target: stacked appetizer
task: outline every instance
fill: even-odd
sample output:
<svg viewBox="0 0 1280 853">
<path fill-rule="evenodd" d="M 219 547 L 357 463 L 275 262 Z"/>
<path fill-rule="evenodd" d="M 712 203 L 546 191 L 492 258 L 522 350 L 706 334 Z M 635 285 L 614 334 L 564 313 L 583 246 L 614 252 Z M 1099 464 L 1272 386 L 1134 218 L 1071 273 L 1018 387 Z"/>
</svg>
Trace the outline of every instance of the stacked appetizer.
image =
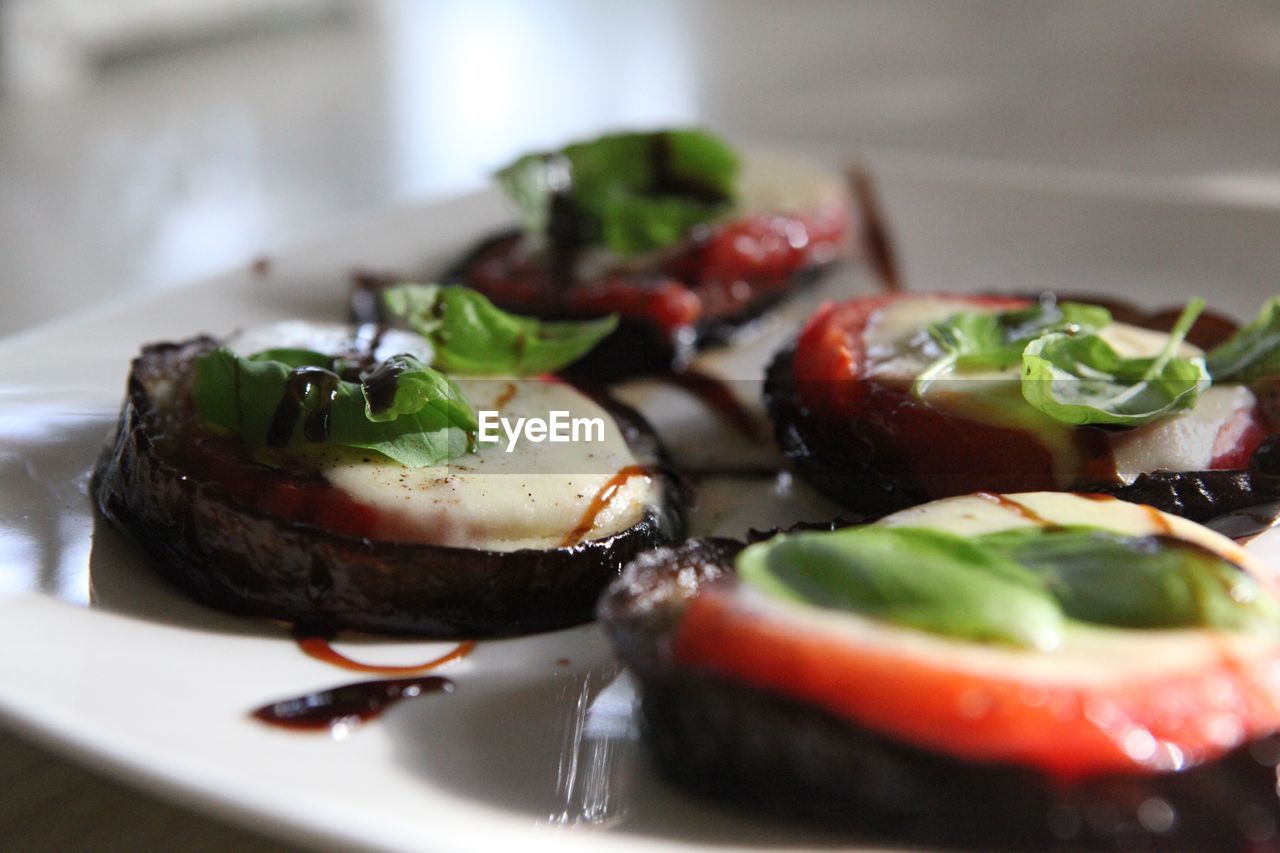
<svg viewBox="0 0 1280 853">
<path fill-rule="evenodd" d="M 767 376 L 766 395 L 779 443 L 802 477 L 841 504 L 873 517 L 924 500 L 978 490 L 1070 489 L 1107 492 L 1200 520 L 1280 497 L 1280 469 L 1266 441 L 1277 429 L 1271 402 L 1280 368 L 1280 299 L 1272 299 L 1252 323 L 1225 336 L 1217 322 L 1208 352 L 1187 342 L 1204 304 L 1195 299 L 1164 332 L 1119 321 L 1103 306 L 1056 300 L 936 294 L 895 294 L 824 305 L 809 321 L 794 344 L 775 359 Z"/>
<path fill-rule="evenodd" d="M 609 378 L 682 366 L 702 344 L 718 341 L 791 291 L 810 274 L 846 251 L 849 214 L 848 196 L 840 178 L 802 162 L 766 156 L 744 157 L 714 135 L 694 129 L 608 135 L 553 151 L 523 156 L 497 174 L 497 181 L 520 211 L 523 227 L 485 239 L 447 275 L 480 290 L 504 308 L 551 318 L 585 318 L 618 314 L 619 330 L 584 368 L 596 376 Z"/>
<path fill-rule="evenodd" d="M 1275 768 L 1280 754 L 1280 623 L 1277 578 L 1231 541 L 1184 519 L 1113 498 L 1042 492 L 1011 495 L 981 494 L 946 499 L 892 515 L 878 523 L 830 532 L 780 535 L 745 548 L 727 541 L 698 541 L 646 553 L 630 564 L 602 600 L 601 614 L 620 654 L 640 678 L 647 735 L 665 773 L 683 786 L 745 806 L 857 828 L 880 839 L 928 845 L 1235 849 L 1274 838 L 1280 813 Z"/>
<path fill-rule="evenodd" d="M 611 401 L 593 399 L 547 374 L 582 356 L 614 327 L 612 318 L 586 323 L 548 323 L 507 314 L 467 288 L 407 284 L 383 295 L 405 329 L 287 322 L 234 335 L 147 346 L 133 364 L 118 431 L 99 463 L 92 489 L 102 513 L 140 540 L 162 571 L 208 604 L 231 611 L 286 620 L 321 629 L 351 628 L 445 636 L 519 633 L 587 621 L 600 589 L 632 555 L 680 535 L 683 513 L 656 439 L 637 414 Z M 590 441 L 519 445 L 479 430 L 478 408 L 519 420 L 557 413 L 598 426 Z"/>
</svg>

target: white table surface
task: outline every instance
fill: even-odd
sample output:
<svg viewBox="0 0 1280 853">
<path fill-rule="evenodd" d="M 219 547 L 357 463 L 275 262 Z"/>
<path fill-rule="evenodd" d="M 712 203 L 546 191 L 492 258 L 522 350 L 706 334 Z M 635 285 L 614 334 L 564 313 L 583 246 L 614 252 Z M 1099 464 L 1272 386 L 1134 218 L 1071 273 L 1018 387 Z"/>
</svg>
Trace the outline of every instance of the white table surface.
<svg viewBox="0 0 1280 853">
<path fill-rule="evenodd" d="M 1226 289 L 1237 312 L 1253 310 L 1249 293 L 1274 290 L 1280 228 L 1280 7 L 1268 3 L 1102 2 L 687 2 L 467 2 L 452 4 L 389 0 L 357 6 L 345 24 L 268 34 L 114 63 L 88 88 L 53 98 L 0 100 L 0 334 L 19 332 L 89 303 L 134 291 L 168 287 L 267 255 L 295 238 L 481 184 L 490 170 L 522 150 L 617 126 L 700 123 L 753 143 L 804 149 L 829 157 L 866 156 L 883 176 L 886 201 L 899 226 L 908 273 L 921 286 L 968 285 L 1025 275 L 1048 287 L 1063 256 L 1092 258 L 1086 268 L 1102 282 L 1124 281 L 1144 300 Z M 0 735 L 0 846 L 12 849 L 274 849 L 276 844 L 140 794 L 10 735 Z M 1207 220 L 1232 223 L 1239 238 L 1226 248 L 1195 239 Z M 1090 219 L 1100 207 L 1126 212 L 1124 234 Z"/>
</svg>

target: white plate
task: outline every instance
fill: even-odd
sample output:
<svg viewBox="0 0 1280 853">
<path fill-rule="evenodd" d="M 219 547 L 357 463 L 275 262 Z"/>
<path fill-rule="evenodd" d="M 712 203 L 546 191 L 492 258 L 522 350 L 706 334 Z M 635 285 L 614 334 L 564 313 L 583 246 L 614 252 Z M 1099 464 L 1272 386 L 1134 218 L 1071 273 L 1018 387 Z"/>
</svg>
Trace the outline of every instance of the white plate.
<svg viewBox="0 0 1280 853">
<path fill-rule="evenodd" d="M 826 848 L 842 840 L 751 819 L 690 800 L 657 780 L 637 745 L 630 688 L 593 625 L 517 640 L 482 642 L 471 656 L 447 669 L 456 691 L 403 703 L 343 740 L 276 730 L 250 720 L 245 712 L 267 701 L 355 680 L 350 674 L 302 655 L 279 626 L 220 614 L 191 602 L 154 575 L 135 546 L 94 518 L 86 492 L 89 469 L 115 418 L 129 361 L 141 343 L 290 317 L 333 319 L 344 312 L 345 271 L 358 263 L 401 270 L 438 267 L 475 237 L 507 218 L 499 201 L 489 194 L 378 216 L 278 257 L 265 279 L 247 272 L 104 306 L 0 344 L 0 649 L 0 710 L 33 733 L 161 792 L 273 831 L 311 841 L 395 848 L 648 849 L 678 844 Z M 885 186 L 903 230 L 907 265 L 917 287 L 1030 289 L 1088 278 L 1086 289 L 1114 292 L 1132 282 L 1137 297 L 1175 301 L 1200 288 L 1238 312 L 1261 302 L 1243 286 L 1204 288 L 1181 235 L 1202 233 L 1228 282 L 1245 281 L 1254 270 L 1277 269 L 1275 241 L 1247 239 L 1279 225 L 1274 214 L 1233 211 L 1221 222 L 1212 208 L 977 186 L 902 172 Z M 706 484 L 697 521 L 698 530 L 730 533 L 835 511 L 803 489 L 769 481 L 731 480 Z M 638 386 L 626 392 L 653 416 L 684 458 L 715 465 L 702 448 L 715 447 L 721 459 L 746 459 L 717 423 L 676 391 Z M 707 357 L 706 369 L 748 381 L 809 308 L 813 295 L 757 328 L 739 351 Z M 362 659 L 388 663 L 421 661 L 449 647 L 440 643 L 353 641 L 343 647 Z M 859 285 L 847 269 L 823 285 L 830 292 L 849 292 Z M 1019 281 L 1000 275 L 1004 258 L 1015 258 Z M 1157 244 L 1137 251 L 1131 241 L 1146 237 Z M 1176 267 L 1175 288 L 1159 276 Z"/>
</svg>

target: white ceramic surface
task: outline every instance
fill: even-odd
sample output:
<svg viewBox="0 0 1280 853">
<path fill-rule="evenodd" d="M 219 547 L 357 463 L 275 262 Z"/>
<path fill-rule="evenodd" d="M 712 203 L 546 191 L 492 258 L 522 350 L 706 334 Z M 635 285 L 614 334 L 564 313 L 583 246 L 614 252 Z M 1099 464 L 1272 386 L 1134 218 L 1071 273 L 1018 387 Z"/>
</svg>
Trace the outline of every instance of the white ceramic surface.
<svg viewBox="0 0 1280 853">
<path fill-rule="evenodd" d="M 154 575 L 134 545 L 93 517 L 87 493 L 88 471 L 115 418 L 129 359 L 141 343 L 289 317 L 332 318 L 343 312 L 344 271 L 358 264 L 405 270 L 434 268 L 506 215 L 497 198 L 487 194 L 383 215 L 318 238 L 276 258 L 266 277 L 245 271 L 185 288 L 112 303 L 0 343 L 0 650 L 0 710 L 30 732 L 175 798 L 305 841 L 416 849 L 648 849 L 672 845 L 824 848 L 849 841 L 750 819 L 692 801 L 658 781 L 637 745 L 630 688 L 593 625 L 517 640 L 482 642 L 471 656 L 445 670 L 456 691 L 406 702 L 344 739 L 272 730 L 246 717 L 247 710 L 271 700 L 357 679 L 301 654 L 280 626 L 226 616 L 193 603 Z M 1197 267 L 1140 264 L 1144 258 L 1196 256 L 1171 237 L 1199 232 L 1223 256 L 1235 248 L 1213 295 L 1238 312 L 1261 300 L 1249 283 L 1276 249 L 1247 239 L 1277 224 L 1267 214 L 969 184 L 889 172 L 886 192 L 906 226 L 903 240 L 914 285 L 932 287 L 1031 289 L 1085 280 L 1089 289 L 1176 301 L 1203 283 Z M 788 481 L 732 478 L 704 482 L 695 529 L 728 534 L 836 511 Z M 622 391 L 656 421 L 682 460 L 708 466 L 753 461 L 695 401 L 667 388 L 638 383 Z M 810 294 L 752 330 L 736 350 L 707 356 L 704 369 L 741 381 L 745 397 L 762 364 L 821 294 Z M 341 647 L 360 659 L 390 663 L 422 660 L 448 648 L 445 644 L 351 638 Z M 846 293 L 867 285 L 848 267 L 823 282 L 825 294 Z M 1002 257 L 1019 258 L 1016 280 L 1000 274 Z M 1104 251 L 1110 240 L 1132 247 L 1136 255 Z M 1176 266 L 1183 278 L 1156 281 Z M 983 216 L 950 216 L 979 207 Z M 1037 278 L 1036 258 L 1050 259 Z"/>
<path fill-rule="evenodd" d="M 343 739 L 271 729 L 246 715 L 261 703 L 363 678 L 306 657 L 278 625 L 231 617 L 193 603 L 153 573 L 136 545 L 95 517 L 87 493 L 90 468 L 115 420 L 129 360 L 142 342 L 214 332 L 288 316 L 341 317 L 352 259 L 398 269 L 430 269 L 506 215 L 486 194 L 390 217 L 310 245 L 276 261 L 267 277 L 248 272 L 97 309 L 0 344 L 0 649 L 0 709 L 32 733 L 175 797 L 299 838 L 394 848 L 468 849 L 518 843 L 525 850 L 610 842 L 624 848 L 681 840 L 741 844 L 814 842 L 805 832 L 747 822 L 689 802 L 654 779 L 637 747 L 631 690 L 594 625 L 522 639 L 482 642 L 470 657 L 446 668 L 456 690 L 404 703 Z M 833 512 L 824 502 L 789 483 L 751 477 L 704 483 L 700 530 L 733 533 Z M 678 455 L 706 464 L 776 463 L 771 452 L 717 437 L 718 459 L 701 453 L 702 437 L 724 431 L 696 400 L 674 389 L 637 384 L 624 392 L 664 425 Z M 364 661 L 413 663 L 442 653 L 450 644 L 350 638 L 339 647 Z M 800 306 L 752 331 L 752 352 L 768 352 L 807 309 Z M 707 364 L 731 375 L 758 376 L 758 366 L 720 358 Z M 847 269 L 830 287 L 851 286 Z M 756 396 L 755 382 L 742 384 L 744 395 Z"/>
</svg>

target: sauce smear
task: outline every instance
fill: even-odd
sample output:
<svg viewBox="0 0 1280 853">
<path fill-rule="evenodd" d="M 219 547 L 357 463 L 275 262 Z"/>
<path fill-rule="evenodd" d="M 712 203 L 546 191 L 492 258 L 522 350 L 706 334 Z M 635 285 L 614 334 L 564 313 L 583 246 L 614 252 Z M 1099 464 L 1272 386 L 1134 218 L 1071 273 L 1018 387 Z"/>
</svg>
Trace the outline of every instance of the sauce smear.
<svg viewBox="0 0 1280 853">
<path fill-rule="evenodd" d="M 434 692 L 452 692 L 453 684 L 449 679 L 438 676 L 420 676 L 391 680 L 375 680 L 343 685 L 277 701 L 251 711 L 251 717 L 270 725 L 296 730 L 327 731 L 337 736 L 345 735 L 350 729 L 378 716 L 389 706 L 403 700 Z"/>
<path fill-rule="evenodd" d="M 692 369 L 655 374 L 654 378 L 681 389 L 696 397 L 719 416 L 722 420 L 742 435 L 757 444 L 766 444 L 770 440 L 762 432 L 761 426 L 752 413 L 733 392 L 726 380 Z"/>
<path fill-rule="evenodd" d="M 869 265 L 886 292 L 897 293 L 905 290 L 896 253 L 873 180 L 865 167 L 855 166 L 847 171 L 848 182 L 861 217 L 861 232 L 859 236 L 861 247 L 866 254 Z"/>
<path fill-rule="evenodd" d="M 1004 495 L 984 491 L 975 493 L 975 496 L 992 503 L 1031 522 L 1044 526 L 1057 527 L 1056 523 L 1044 518 L 1029 507 Z"/>
<path fill-rule="evenodd" d="M 396 675 L 415 673 L 435 668 L 468 655 L 475 647 L 476 643 L 472 640 L 462 641 L 454 649 L 443 655 L 419 664 L 407 665 L 389 665 L 367 664 L 351 659 L 332 647 L 332 636 L 309 632 L 304 629 L 295 629 L 294 638 L 303 653 L 313 658 L 347 670 L 379 674 Z"/>
<path fill-rule="evenodd" d="M 579 524 L 563 540 L 560 547 L 569 547 L 576 544 L 592 530 L 600 513 L 608 506 L 617 491 L 633 476 L 650 476 L 648 469 L 639 465 L 631 465 L 621 469 L 603 485 L 595 495 L 580 520 Z"/>
</svg>

